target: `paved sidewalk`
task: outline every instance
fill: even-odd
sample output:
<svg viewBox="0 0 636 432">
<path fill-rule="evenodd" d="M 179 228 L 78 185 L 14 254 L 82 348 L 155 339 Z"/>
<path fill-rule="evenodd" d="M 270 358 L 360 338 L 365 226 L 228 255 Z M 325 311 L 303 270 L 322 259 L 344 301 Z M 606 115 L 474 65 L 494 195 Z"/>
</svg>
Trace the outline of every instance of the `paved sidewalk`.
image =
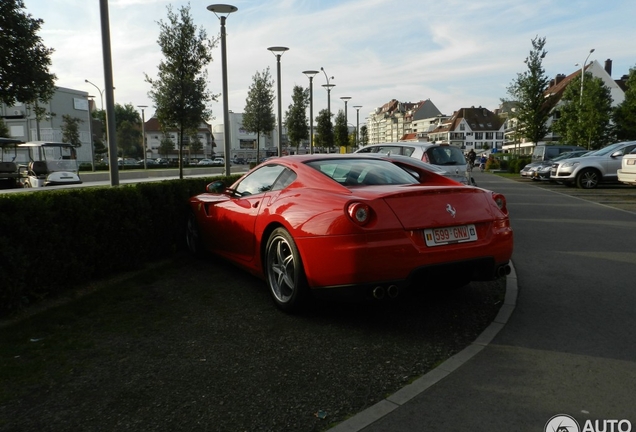
<svg viewBox="0 0 636 432">
<path fill-rule="evenodd" d="M 333 428 L 333 432 L 356 431 L 372 432 L 391 431 L 543 431 L 553 416 L 563 414 L 571 416 L 582 431 L 598 422 L 600 430 L 620 425 L 623 431 L 636 429 L 636 326 L 634 278 L 636 271 L 636 214 L 606 207 L 526 183 L 521 183 L 490 174 L 476 172 L 477 185 L 505 194 L 515 235 L 514 272 L 507 281 L 506 301 L 495 321 L 473 344 L 428 374 L 379 403 Z M 551 422 L 547 430 L 556 430 Z M 568 431 L 577 432 L 573 425 Z"/>
</svg>

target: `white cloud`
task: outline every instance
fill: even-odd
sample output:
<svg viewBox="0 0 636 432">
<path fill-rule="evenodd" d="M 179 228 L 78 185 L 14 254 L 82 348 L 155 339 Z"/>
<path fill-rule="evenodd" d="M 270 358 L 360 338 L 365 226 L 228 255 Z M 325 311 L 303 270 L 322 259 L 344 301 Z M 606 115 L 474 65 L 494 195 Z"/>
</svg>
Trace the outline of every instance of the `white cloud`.
<svg viewBox="0 0 636 432">
<path fill-rule="evenodd" d="M 323 67 L 336 84 L 331 97 L 332 112 L 344 108 L 340 96 L 351 96 L 350 106 L 362 105 L 360 117 L 392 99 L 412 102 L 429 98 L 445 114 L 466 106 L 497 107 L 509 84 L 525 67 L 523 62 L 531 48 L 531 38 L 546 36 L 548 54 L 543 64 L 549 75 L 574 72 L 574 63 L 581 63 L 591 48 L 596 48 L 591 60 L 613 59 L 613 77 L 618 78 L 636 65 L 636 58 L 631 42 L 636 36 L 632 21 L 636 13 L 636 2 L 625 0 L 559 2 L 555 0 L 452 0 L 441 3 L 431 3 L 412 0 L 397 2 L 385 0 L 242 0 L 231 3 L 239 8 L 226 21 L 228 63 L 229 109 L 242 111 L 253 74 L 268 67 L 276 78 L 276 60 L 266 47 L 286 45 L 291 49 L 281 57 L 283 110 L 290 104 L 293 85 L 308 86 L 308 80 L 301 71 Z M 44 43 L 54 49 L 53 68 L 59 86 L 82 89 L 95 94 L 95 89 L 83 81 L 87 78 L 102 88 L 104 80 L 99 2 L 80 0 L 25 0 L 28 13 L 45 21 L 41 33 Z M 161 53 L 156 41 L 159 33 L 158 20 L 166 20 L 166 7 L 171 3 L 175 11 L 188 1 L 113 0 L 109 2 L 110 35 L 116 103 L 152 106 L 144 73 L 155 76 Z M 194 22 L 214 38 L 220 34 L 220 20 L 205 8 L 210 2 L 190 0 Z M 220 93 L 222 86 L 220 45 L 209 68 L 210 91 Z M 314 78 L 314 113 L 326 107 L 325 76 L 321 73 Z M 212 106 L 218 124 L 222 119 L 222 98 Z"/>
</svg>

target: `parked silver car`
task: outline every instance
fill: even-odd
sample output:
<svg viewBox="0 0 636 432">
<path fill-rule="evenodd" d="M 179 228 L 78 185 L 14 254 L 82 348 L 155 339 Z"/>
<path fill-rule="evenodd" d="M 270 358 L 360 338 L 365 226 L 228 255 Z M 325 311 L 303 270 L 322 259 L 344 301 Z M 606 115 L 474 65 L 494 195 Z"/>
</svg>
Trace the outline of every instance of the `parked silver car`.
<svg viewBox="0 0 636 432">
<path fill-rule="evenodd" d="M 439 167 L 443 171 L 443 175 L 465 184 L 474 185 L 475 183 L 470 171 L 469 166 L 460 148 L 454 146 L 437 144 L 425 142 L 395 142 L 393 143 L 384 143 L 367 145 L 356 151 L 356 153 L 371 153 L 408 156 Z"/>
<path fill-rule="evenodd" d="M 551 180 L 585 189 L 591 189 L 597 187 L 600 182 L 618 182 L 617 171 L 621 166 L 623 155 L 629 153 L 636 148 L 636 141 L 631 141 L 612 144 L 583 157 L 574 158 L 554 163 L 551 168 L 550 173 Z"/>
</svg>

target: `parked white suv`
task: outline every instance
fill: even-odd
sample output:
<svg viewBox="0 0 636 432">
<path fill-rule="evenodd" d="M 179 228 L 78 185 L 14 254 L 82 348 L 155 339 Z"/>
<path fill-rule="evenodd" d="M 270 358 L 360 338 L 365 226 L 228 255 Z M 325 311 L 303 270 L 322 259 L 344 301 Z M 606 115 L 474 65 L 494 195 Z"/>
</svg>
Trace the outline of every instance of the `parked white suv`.
<svg viewBox="0 0 636 432">
<path fill-rule="evenodd" d="M 551 168 L 550 173 L 551 180 L 585 189 L 591 189 L 597 187 L 600 182 L 618 182 L 617 170 L 621 167 L 622 156 L 629 153 L 636 148 L 636 141 L 631 141 L 612 144 L 583 157 L 569 159 L 554 163 Z"/>
<path fill-rule="evenodd" d="M 636 186 L 636 148 L 631 153 L 625 154 L 622 160 L 622 164 L 621 169 L 617 170 L 618 181 L 627 184 L 631 185 Z"/>
<path fill-rule="evenodd" d="M 437 144 L 425 142 L 396 142 L 392 143 L 370 144 L 359 149 L 354 153 L 371 153 L 393 155 L 401 155 L 415 158 L 438 167 L 443 171 L 442 174 L 458 182 L 470 185 L 474 185 L 475 183 L 471 175 L 468 164 L 460 148 L 454 146 Z"/>
</svg>

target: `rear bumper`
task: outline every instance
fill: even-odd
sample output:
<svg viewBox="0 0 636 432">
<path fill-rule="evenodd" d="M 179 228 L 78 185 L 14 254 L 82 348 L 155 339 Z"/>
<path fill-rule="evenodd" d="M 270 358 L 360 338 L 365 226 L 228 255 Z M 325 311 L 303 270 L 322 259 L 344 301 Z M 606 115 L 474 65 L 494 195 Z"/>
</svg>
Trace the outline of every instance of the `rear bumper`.
<svg viewBox="0 0 636 432">
<path fill-rule="evenodd" d="M 513 235 L 510 227 L 502 227 L 482 233 L 479 241 L 432 247 L 426 247 L 421 233 L 406 231 L 400 239 L 395 232 L 376 233 L 365 235 L 301 238 L 295 239 L 302 258 L 309 286 L 317 290 L 343 288 L 359 287 L 363 290 L 378 284 L 393 284 L 403 287 L 416 283 L 439 283 L 445 281 L 470 280 L 491 280 L 501 276 L 500 269 L 508 264 L 513 248 Z"/>
<path fill-rule="evenodd" d="M 621 169 L 620 169 L 618 170 L 617 171 L 618 181 L 624 183 L 632 185 L 636 185 L 636 172 L 627 172 Z"/>
</svg>

